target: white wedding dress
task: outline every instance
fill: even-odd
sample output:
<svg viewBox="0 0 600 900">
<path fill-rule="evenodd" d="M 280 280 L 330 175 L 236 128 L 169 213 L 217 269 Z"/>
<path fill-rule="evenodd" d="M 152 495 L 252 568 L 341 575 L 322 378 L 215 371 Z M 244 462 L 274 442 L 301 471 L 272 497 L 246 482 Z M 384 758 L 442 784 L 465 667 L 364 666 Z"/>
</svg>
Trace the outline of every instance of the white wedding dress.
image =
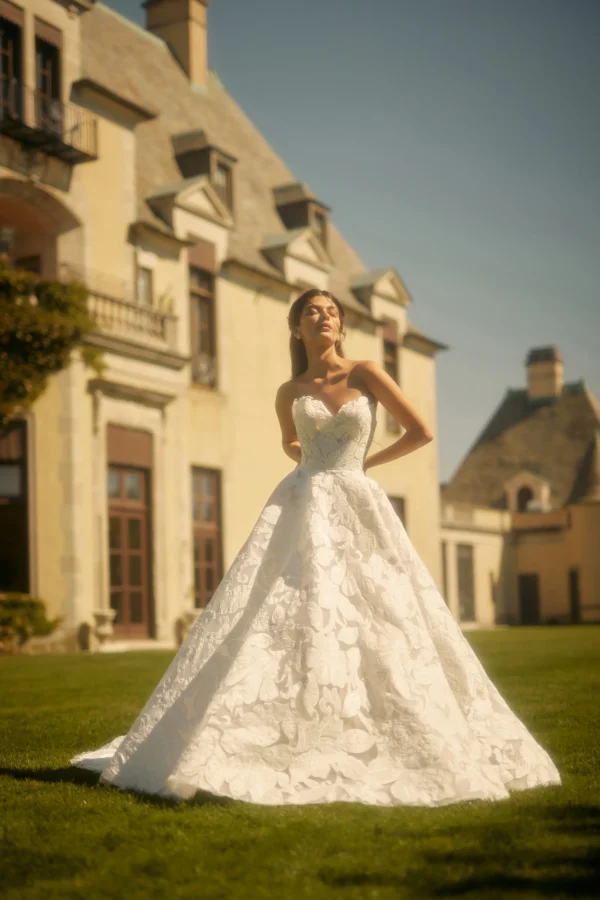
<svg viewBox="0 0 600 900">
<path fill-rule="evenodd" d="M 293 415 L 302 450 L 302 462 L 274 488 L 248 538 L 126 736 L 72 758 L 71 764 L 101 772 L 100 783 L 173 798 L 190 799 L 198 790 L 264 805 L 349 801 L 375 805 L 439 806 L 466 800 L 507 798 L 509 791 L 562 782 L 553 761 L 499 694 L 458 626 L 381 486 L 365 474 L 362 466 L 374 432 L 376 399 L 363 393 L 332 414 L 322 401 L 307 394 L 293 401 Z"/>
</svg>

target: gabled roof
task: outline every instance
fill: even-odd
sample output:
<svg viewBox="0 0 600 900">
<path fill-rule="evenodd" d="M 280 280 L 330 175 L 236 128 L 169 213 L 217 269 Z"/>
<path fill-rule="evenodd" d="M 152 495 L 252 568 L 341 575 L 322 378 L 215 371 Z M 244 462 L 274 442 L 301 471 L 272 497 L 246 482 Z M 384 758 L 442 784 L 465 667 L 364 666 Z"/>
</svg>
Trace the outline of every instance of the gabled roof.
<svg viewBox="0 0 600 900">
<path fill-rule="evenodd" d="M 288 230 L 275 235 L 268 235 L 264 238 L 261 249 L 268 260 L 283 271 L 283 254 L 295 255 L 300 259 L 305 258 L 318 268 L 324 271 L 330 271 L 332 264 L 331 257 L 319 238 L 309 226 Z"/>
<path fill-rule="evenodd" d="M 282 232 L 282 222 L 275 205 L 273 190 L 278 186 L 299 181 L 225 89 L 216 74 L 211 69 L 206 90 L 191 85 L 164 42 L 100 2 L 81 18 L 83 48 L 82 74 L 141 107 L 159 108 L 162 114 L 154 120 L 140 123 L 136 129 L 137 151 L 137 184 L 138 220 L 156 221 L 157 215 L 145 199 L 164 185 L 174 185 L 182 180 L 173 151 L 172 136 L 202 128 L 210 141 L 238 158 L 235 170 L 235 226 L 230 235 L 230 255 L 260 271 L 280 277 L 280 272 L 260 250 L 263 237 Z M 330 279 L 331 289 L 343 304 L 369 318 L 369 313 L 354 299 L 349 286 L 350 275 L 367 268 L 331 222 L 328 229 L 328 247 L 333 263 Z"/>
<path fill-rule="evenodd" d="M 590 486 L 581 473 L 589 458 L 600 422 L 597 403 L 582 380 L 564 385 L 557 398 L 529 400 L 526 389 L 509 389 L 489 421 L 443 489 L 444 502 L 461 502 L 495 508 L 504 508 L 505 482 L 524 468 L 549 481 L 551 506 L 556 509 L 577 501 Z"/>
<path fill-rule="evenodd" d="M 232 227 L 232 220 L 231 213 L 216 192 L 207 175 L 199 175 L 182 179 L 174 184 L 160 186 L 146 197 L 149 208 L 168 225 L 172 226 L 173 207 L 177 206 L 194 211 L 228 228 Z"/>
<path fill-rule="evenodd" d="M 260 250 L 263 240 L 282 231 L 282 221 L 276 207 L 275 197 L 293 187 L 309 195 L 311 190 L 295 176 L 226 90 L 214 71 L 210 69 L 206 88 L 191 84 L 163 41 L 100 2 L 81 18 L 82 43 L 82 77 L 90 79 L 139 108 L 161 110 L 157 118 L 139 123 L 136 128 L 137 220 L 165 229 L 165 222 L 156 203 L 147 202 L 165 185 L 169 191 L 182 180 L 175 157 L 172 136 L 203 130 L 207 141 L 235 157 L 235 222 L 229 236 L 230 256 L 257 271 L 281 279 L 281 270 Z M 328 286 L 347 309 L 368 320 L 374 321 L 373 315 L 354 295 L 350 286 L 351 277 L 368 270 L 352 247 L 343 238 L 334 223 L 328 223 L 328 253 L 332 261 Z"/>
</svg>

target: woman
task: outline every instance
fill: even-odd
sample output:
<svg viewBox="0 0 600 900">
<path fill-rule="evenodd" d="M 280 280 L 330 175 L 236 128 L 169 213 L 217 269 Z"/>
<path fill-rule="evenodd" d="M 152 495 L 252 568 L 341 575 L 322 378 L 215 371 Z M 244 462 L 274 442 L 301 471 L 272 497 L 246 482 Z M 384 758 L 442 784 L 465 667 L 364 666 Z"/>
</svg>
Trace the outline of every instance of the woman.
<svg viewBox="0 0 600 900">
<path fill-rule="evenodd" d="M 246 541 L 129 732 L 96 751 L 74 757 L 72 764 L 101 771 L 101 783 L 182 799 L 201 791 L 267 805 L 351 801 L 369 804 L 439 806 L 466 800 L 507 798 L 509 791 L 560 783 L 560 775 L 549 756 L 510 709 L 490 681 L 436 587 L 382 488 L 365 474 L 367 468 L 395 459 L 432 441 L 432 434 L 392 379 L 375 362 L 347 360 L 342 351 L 344 311 L 336 297 L 325 291 L 309 290 L 295 301 L 288 316 L 294 376 L 277 390 L 276 401 L 284 451 L 299 465 L 276 486 Z M 394 444 L 367 458 L 375 427 L 376 402 L 380 401 L 407 430 Z"/>
</svg>

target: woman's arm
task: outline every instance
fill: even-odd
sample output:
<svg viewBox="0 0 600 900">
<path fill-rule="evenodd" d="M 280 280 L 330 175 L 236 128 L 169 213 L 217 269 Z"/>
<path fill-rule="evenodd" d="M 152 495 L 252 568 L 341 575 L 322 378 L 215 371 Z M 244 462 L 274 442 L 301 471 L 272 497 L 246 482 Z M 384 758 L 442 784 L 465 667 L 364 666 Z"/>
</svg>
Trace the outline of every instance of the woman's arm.
<svg viewBox="0 0 600 900">
<path fill-rule="evenodd" d="M 375 397 L 407 431 L 398 440 L 364 460 L 364 469 L 385 463 L 401 457 L 429 443 L 434 439 L 432 433 L 417 411 L 408 401 L 398 385 L 379 364 L 370 360 L 366 360 L 356 365 L 357 374 L 361 375 L 366 386 Z"/>
<path fill-rule="evenodd" d="M 276 394 L 275 407 L 281 428 L 282 438 L 282 446 L 285 453 L 296 463 L 300 463 L 302 454 L 301 447 L 296 430 L 291 411 L 291 395 L 288 381 L 279 387 Z"/>
</svg>

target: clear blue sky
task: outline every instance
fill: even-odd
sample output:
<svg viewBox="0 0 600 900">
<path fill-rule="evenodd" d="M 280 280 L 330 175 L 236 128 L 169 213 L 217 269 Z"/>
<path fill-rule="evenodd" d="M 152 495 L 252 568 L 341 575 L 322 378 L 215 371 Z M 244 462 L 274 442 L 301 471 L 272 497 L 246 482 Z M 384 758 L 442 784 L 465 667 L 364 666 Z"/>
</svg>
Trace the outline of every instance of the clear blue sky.
<svg viewBox="0 0 600 900">
<path fill-rule="evenodd" d="M 530 347 L 556 343 L 562 353 L 567 382 L 582 377 L 600 400 L 600 2 L 593 0 L 214 0 L 209 9 L 209 65 L 294 173 L 331 207 L 333 220 L 369 268 L 396 267 L 414 299 L 409 315 L 415 326 L 451 347 L 437 357 L 438 436 L 441 480 L 448 480 L 508 388 L 525 386 L 524 360 Z M 143 26 L 145 12 L 137 0 L 109 0 L 109 5 Z"/>
</svg>

